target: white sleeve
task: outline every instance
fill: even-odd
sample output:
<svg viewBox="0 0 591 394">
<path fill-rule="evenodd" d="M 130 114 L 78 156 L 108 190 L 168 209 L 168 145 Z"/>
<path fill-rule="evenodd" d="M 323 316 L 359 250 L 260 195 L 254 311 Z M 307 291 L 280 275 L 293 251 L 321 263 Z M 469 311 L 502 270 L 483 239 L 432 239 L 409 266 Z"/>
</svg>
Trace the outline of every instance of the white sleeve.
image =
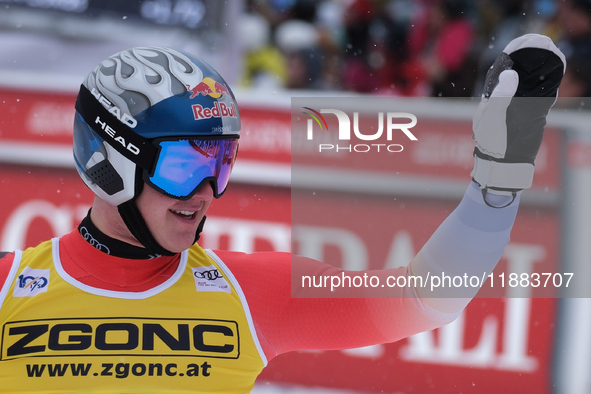
<svg viewBox="0 0 591 394">
<path fill-rule="evenodd" d="M 493 208 L 485 203 L 481 189 L 472 181 L 459 205 L 445 220 L 422 248 L 410 265 L 410 274 L 430 278 L 430 283 L 439 282 L 440 287 L 415 288 L 417 293 L 424 303 L 444 313 L 459 313 L 478 292 L 478 287 L 456 287 L 448 282 L 441 282 L 440 279 L 457 277 L 468 278 L 475 276 L 481 279 L 486 277 L 495 267 L 502 255 L 505 247 L 508 243 L 519 205 L 519 195 L 505 208 Z M 488 195 L 486 199 L 496 198 L 495 205 L 502 206 L 508 204 L 512 197 L 495 195 Z"/>
</svg>

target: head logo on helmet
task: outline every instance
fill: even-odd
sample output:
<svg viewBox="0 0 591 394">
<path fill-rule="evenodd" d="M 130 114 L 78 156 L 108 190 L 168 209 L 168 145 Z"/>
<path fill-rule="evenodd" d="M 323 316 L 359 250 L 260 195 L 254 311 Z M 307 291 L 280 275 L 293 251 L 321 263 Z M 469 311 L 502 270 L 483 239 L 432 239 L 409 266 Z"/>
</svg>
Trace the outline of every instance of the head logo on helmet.
<svg viewBox="0 0 591 394">
<path fill-rule="evenodd" d="M 121 110 L 115 106 L 94 88 L 92 88 L 91 92 L 94 97 L 113 115 L 120 121 L 133 129 L 137 125 L 137 121 L 130 115 L 126 113 L 121 113 Z"/>
</svg>

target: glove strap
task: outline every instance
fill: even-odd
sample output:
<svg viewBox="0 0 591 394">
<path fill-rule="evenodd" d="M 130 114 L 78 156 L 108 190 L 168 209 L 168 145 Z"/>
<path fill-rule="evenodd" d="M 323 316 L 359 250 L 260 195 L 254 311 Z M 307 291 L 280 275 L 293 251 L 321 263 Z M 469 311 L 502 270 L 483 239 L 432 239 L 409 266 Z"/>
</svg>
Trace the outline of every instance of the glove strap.
<svg viewBox="0 0 591 394">
<path fill-rule="evenodd" d="M 518 194 L 518 191 L 505 191 L 501 193 L 506 194 L 510 194 L 511 198 L 512 197 L 510 201 L 504 205 L 498 206 L 493 204 L 488 201 L 487 196 L 489 194 L 498 194 L 498 191 L 495 191 L 491 189 L 485 188 L 481 190 L 481 191 L 484 203 L 488 206 L 492 208 L 499 209 L 505 208 L 511 205 L 515 200 Z M 491 193 L 488 192 L 490 191 Z"/>
<path fill-rule="evenodd" d="M 534 165 L 529 163 L 506 163 L 483 159 L 475 155 L 474 158 L 474 167 L 471 174 L 472 178 L 479 184 L 482 189 L 488 188 L 510 190 L 523 190 L 532 186 L 534 173 Z"/>
</svg>

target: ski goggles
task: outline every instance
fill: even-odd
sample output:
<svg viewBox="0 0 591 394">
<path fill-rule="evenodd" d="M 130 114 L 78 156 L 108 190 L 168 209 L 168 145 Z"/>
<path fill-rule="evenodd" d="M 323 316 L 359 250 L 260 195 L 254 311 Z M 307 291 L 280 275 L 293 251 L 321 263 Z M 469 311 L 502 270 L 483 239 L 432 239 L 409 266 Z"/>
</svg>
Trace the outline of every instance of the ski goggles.
<svg viewBox="0 0 591 394">
<path fill-rule="evenodd" d="M 238 148 L 238 136 L 222 137 L 191 139 L 156 139 L 152 142 L 158 147 L 156 163 L 151 172 L 143 170 L 143 181 L 161 192 L 171 197 L 182 200 L 186 200 L 192 197 L 201 187 L 205 182 L 211 182 L 215 198 L 220 197 L 226 189 L 236 157 Z"/>
</svg>

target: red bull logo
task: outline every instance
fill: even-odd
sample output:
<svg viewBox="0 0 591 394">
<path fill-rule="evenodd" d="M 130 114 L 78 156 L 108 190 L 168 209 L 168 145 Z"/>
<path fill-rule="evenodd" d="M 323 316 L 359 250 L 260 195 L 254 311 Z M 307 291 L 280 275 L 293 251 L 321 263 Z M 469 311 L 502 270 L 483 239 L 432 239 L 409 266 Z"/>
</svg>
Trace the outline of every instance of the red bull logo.
<svg viewBox="0 0 591 394">
<path fill-rule="evenodd" d="M 209 96 L 216 99 L 222 96 L 222 95 L 229 94 L 228 88 L 221 83 L 212 79 L 213 78 L 206 77 L 200 82 L 192 88 L 187 84 L 187 88 L 191 93 L 190 100 L 200 95 Z"/>
<path fill-rule="evenodd" d="M 216 93 L 218 93 L 221 95 L 229 94 L 229 92 L 227 88 L 225 86 L 220 83 L 216 81 L 214 85 Z"/>
<path fill-rule="evenodd" d="M 196 120 L 225 117 L 230 117 L 237 118 L 237 112 L 235 104 L 231 103 L 229 106 L 225 103 L 221 103 L 216 101 L 211 109 L 198 104 L 192 105 L 193 112 L 195 120 Z"/>
</svg>

